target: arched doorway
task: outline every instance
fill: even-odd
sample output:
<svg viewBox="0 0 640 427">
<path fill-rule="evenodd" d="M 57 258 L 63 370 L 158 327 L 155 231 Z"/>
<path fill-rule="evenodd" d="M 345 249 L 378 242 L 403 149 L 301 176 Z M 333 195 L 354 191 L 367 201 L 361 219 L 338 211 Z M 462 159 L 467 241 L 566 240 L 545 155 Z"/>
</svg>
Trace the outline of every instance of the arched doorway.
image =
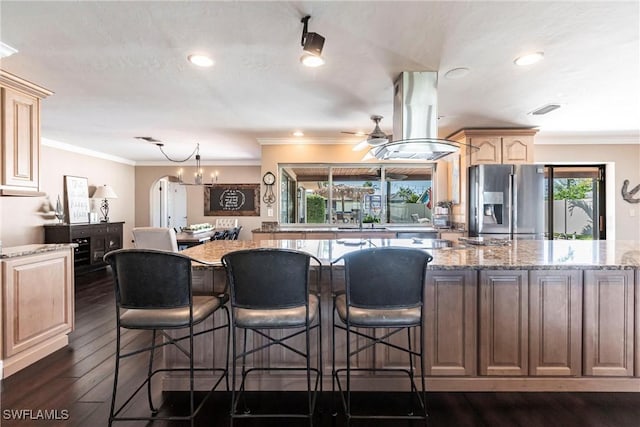
<svg viewBox="0 0 640 427">
<path fill-rule="evenodd" d="M 167 227 L 179 229 L 187 226 L 187 199 L 185 187 L 179 184 L 179 178 L 172 176 L 164 176 L 156 181 L 151 187 L 150 192 L 150 225 L 156 227 Z"/>
</svg>

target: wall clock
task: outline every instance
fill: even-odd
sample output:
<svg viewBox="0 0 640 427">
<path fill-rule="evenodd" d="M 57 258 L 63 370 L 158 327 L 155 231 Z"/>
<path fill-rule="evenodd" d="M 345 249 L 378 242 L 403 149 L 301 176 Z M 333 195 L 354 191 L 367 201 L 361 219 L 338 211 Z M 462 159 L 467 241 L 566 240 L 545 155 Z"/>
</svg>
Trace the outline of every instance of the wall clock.
<svg viewBox="0 0 640 427">
<path fill-rule="evenodd" d="M 263 177 L 263 183 L 269 186 L 273 185 L 275 182 L 275 175 L 271 172 L 266 172 Z"/>
<path fill-rule="evenodd" d="M 263 182 L 266 186 L 265 194 L 263 196 L 263 201 L 270 207 L 275 201 L 275 195 L 273 191 L 273 186 L 276 180 L 275 175 L 271 172 L 266 172 L 263 176 Z"/>
</svg>

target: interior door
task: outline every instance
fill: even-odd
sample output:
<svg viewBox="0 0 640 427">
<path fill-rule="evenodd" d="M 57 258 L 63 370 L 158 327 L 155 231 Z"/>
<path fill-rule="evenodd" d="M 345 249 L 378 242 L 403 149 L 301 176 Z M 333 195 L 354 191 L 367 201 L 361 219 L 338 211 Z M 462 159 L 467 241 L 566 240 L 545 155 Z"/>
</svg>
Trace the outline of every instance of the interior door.
<svg viewBox="0 0 640 427">
<path fill-rule="evenodd" d="M 605 183 L 605 165 L 547 165 L 545 171 L 546 184 L 545 201 L 547 205 L 546 214 L 546 226 L 547 238 L 556 239 L 606 240 Z"/>
<path fill-rule="evenodd" d="M 187 226 L 187 199 L 185 187 L 181 185 L 177 182 L 177 178 L 167 176 L 160 179 L 153 184 L 150 190 L 150 225 L 154 227 L 165 227 L 178 228 Z"/>
<path fill-rule="evenodd" d="M 167 227 L 171 227 L 179 229 L 187 226 L 187 199 L 185 187 L 175 182 L 168 182 L 167 189 Z"/>
</svg>

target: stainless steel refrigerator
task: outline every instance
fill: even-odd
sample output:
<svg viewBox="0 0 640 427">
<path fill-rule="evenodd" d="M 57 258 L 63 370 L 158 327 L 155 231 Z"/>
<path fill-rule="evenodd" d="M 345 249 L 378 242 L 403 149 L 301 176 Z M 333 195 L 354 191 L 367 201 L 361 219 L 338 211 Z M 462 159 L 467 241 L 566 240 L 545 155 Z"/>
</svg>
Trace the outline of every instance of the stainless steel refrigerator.
<svg viewBox="0 0 640 427">
<path fill-rule="evenodd" d="M 544 167 L 540 165 L 505 165 L 478 165 L 469 167 L 469 236 L 476 237 L 514 239 L 544 239 Z"/>
</svg>

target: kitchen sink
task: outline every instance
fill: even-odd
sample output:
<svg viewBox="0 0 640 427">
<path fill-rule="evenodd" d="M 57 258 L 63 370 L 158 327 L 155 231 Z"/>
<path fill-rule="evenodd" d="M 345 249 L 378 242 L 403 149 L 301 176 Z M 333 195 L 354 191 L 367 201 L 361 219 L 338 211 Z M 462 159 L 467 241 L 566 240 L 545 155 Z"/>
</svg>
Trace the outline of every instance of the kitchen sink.
<svg viewBox="0 0 640 427">
<path fill-rule="evenodd" d="M 385 227 L 380 226 L 376 227 L 364 226 L 360 228 L 356 226 L 348 226 L 350 227 L 344 226 L 346 227 L 337 227 L 338 230 L 343 231 L 363 232 L 374 231 L 387 231 L 387 228 Z"/>
</svg>

